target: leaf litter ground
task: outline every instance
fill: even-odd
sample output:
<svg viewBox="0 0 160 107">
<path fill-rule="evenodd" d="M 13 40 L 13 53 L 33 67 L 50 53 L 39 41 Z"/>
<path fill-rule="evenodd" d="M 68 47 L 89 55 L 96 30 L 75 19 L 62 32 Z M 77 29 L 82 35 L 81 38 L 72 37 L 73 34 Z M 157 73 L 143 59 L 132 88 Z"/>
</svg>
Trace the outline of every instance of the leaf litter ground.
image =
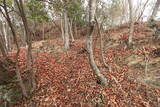
<svg viewBox="0 0 160 107">
<path fill-rule="evenodd" d="M 106 61 L 111 66 L 112 70 L 111 72 L 105 69 L 101 62 L 98 48 L 94 48 L 95 58 L 96 62 L 101 71 L 105 76 L 108 79 L 109 85 L 108 87 L 104 87 L 97 83 L 97 79 L 89 65 L 87 57 L 89 55 L 85 51 L 81 53 L 80 52 L 85 46 L 84 40 L 76 40 L 72 45 L 71 49 L 67 52 L 56 53 L 38 52 L 33 52 L 36 57 L 34 62 L 34 66 L 36 69 L 36 77 L 37 87 L 31 99 L 28 100 L 16 105 L 16 107 L 26 107 L 30 106 L 41 107 L 60 107 L 58 106 L 67 107 L 95 107 L 93 106 L 100 107 L 158 107 L 160 104 L 160 89 L 156 87 L 152 87 L 142 82 L 138 81 L 138 77 L 144 73 L 144 69 L 133 69 L 136 71 L 131 72 L 132 66 L 129 66 L 126 60 L 128 58 L 134 54 L 139 55 L 142 59 L 144 52 L 152 52 L 155 48 L 150 46 L 144 45 L 140 46 L 143 43 L 147 44 L 148 41 L 147 38 L 142 40 L 136 39 L 135 44 L 139 43 L 138 48 L 131 49 L 127 50 L 122 48 L 124 43 L 128 36 L 125 32 L 120 35 L 118 31 L 116 32 L 110 31 L 112 35 L 118 36 L 116 41 L 119 45 L 105 49 L 105 53 Z M 147 31 L 143 29 L 140 33 L 140 29 L 136 29 L 134 38 L 141 38 L 141 35 L 146 34 Z M 20 63 L 23 71 L 23 67 L 25 60 L 24 53 L 22 50 L 20 57 Z M 51 42 L 56 44 L 63 45 L 59 41 L 54 40 Z M 126 27 L 122 27 L 120 31 L 122 31 Z M 150 31 L 148 34 L 153 32 Z"/>
</svg>

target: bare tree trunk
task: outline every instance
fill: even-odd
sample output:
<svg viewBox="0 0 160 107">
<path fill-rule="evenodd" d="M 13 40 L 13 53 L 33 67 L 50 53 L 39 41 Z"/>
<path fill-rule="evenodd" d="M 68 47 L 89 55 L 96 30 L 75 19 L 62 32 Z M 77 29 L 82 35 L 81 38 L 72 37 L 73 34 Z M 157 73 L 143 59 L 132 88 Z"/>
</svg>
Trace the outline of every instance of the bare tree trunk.
<svg viewBox="0 0 160 107">
<path fill-rule="evenodd" d="M 106 86 L 108 85 L 107 80 L 104 76 L 103 73 L 102 75 L 94 60 L 93 51 L 93 32 L 95 24 L 95 20 L 94 20 L 96 8 L 95 9 L 96 5 L 96 0 L 90 0 L 89 3 L 89 29 L 87 37 L 87 47 L 89 54 L 89 59 L 90 65 L 93 70 L 95 74 L 98 78 L 100 81 L 102 85 Z"/>
<path fill-rule="evenodd" d="M 68 21 L 68 16 L 66 11 L 64 9 L 64 46 L 67 51 L 70 47 L 69 38 L 69 34 Z"/>
<path fill-rule="evenodd" d="M 11 49 L 11 37 L 9 33 L 9 27 L 6 21 L 6 27 L 5 25 L 6 29 L 6 32 L 8 45 L 7 50 L 10 51 Z"/>
<path fill-rule="evenodd" d="M 75 22 L 74 24 L 74 36 L 78 36 L 77 30 L 77 26 Z"/>
<path fill-rule="evenodd" d="M 133 40 L 132 41 L 133 36 L 132 38 L 134 30 L 134 22 L 133 13 L 132 0 L 128 0 L 129 6 L 129 12 L 130 10 L 129 14 L 130 24 L 129 35 L 128 42 L 129 48 L 132 44 L 132 42 Z"/>
<path fill-rule="evenodd" d="M 24 11 L 23 3 L 22 0 L 19 0 L 19 2 L 16 0 L 15 0 L 21 15 L 21 16 L 24 26 L 26 34 L 26 41 L 28 46 L 27 55 L 27 67 L 29 71 L 30 69 L 31 73 L 31 77 L 32 87 L 33 89 L 31 90 L 34 90 L 36 86 L 35 79 L 35 73 L 32 69 L 33 62 L 32 57 L 32 36 L 30 30 L 28 26 L 28 24 Z"/>
<path fill-rule="evenodd" d="M 3 25 L 4 24 L 1 24 L 1 28 L 0 31 L 1 29 L 0 40 L 1 44 L 3 47 L 4 52 L 7 54 L 6 42 L 3 30 L 4 30 Z"/>
<path fill-rule="evenodd" d="M 16 61 L 15 65 L 16 69 L 16 72 L 17 78 L 19 82 L 20 86 L 22 90 L 23 95 L 26 97 L 28 97 L 28 95 L 25 87 L 20 73 L 18 65 L 18 58 L 20 50 L 16 35 L 15 31 L 13 26 L 9 15 L 7 9 L 6 0 L 3 0 L 3 6 L 4 4 L 3 8 L 5 13 L 4 14 L 2 10 L 0 10 L 2 14 L 3 14 L 6 19 L 9 26 L 11 30 L 15 44 L 16 44 L 17 49 L 16 58 L 15 56 Z"/>
<path fill-rule="evenodd" d="M 5 44 L 6 51 L 8 51 L 8 40 L 7 36 L 9 36 L 7 34 L 6 23 L 2 23 L 3 32 L 4 36 Z"/>
<path fill-rule="evenodd" d="M 23 23 L 25 29 L 26 35 L 26 41 L 28 46 L 27 59 L 27 66 L 29 70 L 31 69 L 31 65 L 32 61 L 31 62 L 32 57 L 31 52 L 32 44 L 31 40 L 32 42 L 31 38 L 31 34 L 29 30 L 27 21 L 24 11 L 23 4 L 22 0 L 19 0 L 19 2 L 16 0 L 15 0 L 19 9 Z"/>
<path fill-rule="evenodd" d="M 26 38 L 25 31 L 23 25 L 24 24 L 20 24 L 22 35 L 23 33 L 22 37 L 21 42 L 22 40 L 23 45 L 26 46 Z"/>
<path fill-rule="evenodd" d="M 0 28 L 1 26 L 1 42 L 3 46 L 3 47 L 7 54 L 8 50 L 7 48 L 8 46 L 7 34 L 6 25 L 6 21 L 5 21 L 3 16 L 2 15 L 0 19 L 1 21 L 0 25 L 1 24 Z"/>
<path fill-rule="evenodd" d="M 44 26 L 44 22 L 42 23 L 43 27 L 42 30 L 43 28 L 43 34 L 42 32 L 43 38 L 43 40 L 45 40 L 45 36 L 44 32 L 45 32 Z"/>
<path fill-rule="evenodd" d="M 61 18 L 61 32 L 63 43 L 64 41 L 64 27 L 63 22 L 63 18 Z M 63 16 L 63 15 L 62 14 L 62 16 Z"/>
<path fill-rule="evenodd" d="M 71 38 L 71 41 L 74 42 L 75 41 L 72 30 L 72 19 L 70 22 L 68 21 L 69 30 Z"/>
<path fill-rule="evenodd" d="M 103 39 L 101 31 L 101 29 L 97 20 L 96 18 L 96 22 L 98 30 L 98 34 L 100 37 L 100 52 L 103 64 L 108 70 L 109 68 L 109 71 L 111 71 L 111 67 L 105 62 L 104 49 L 103 45 L 104 47 Z"/>
<path fill-rule="evenodd" d="M 2 35 L 0 35 L 0 50 L 2 54 L 4 59 L 7 59 L 8 58 L 5 48 L 3 44 Z"/>
<path fill-rule="evenodd" d="M 11 37 L 9 33 L 9 27 L 6 21 L 6 31 L 8 44 L 8 47 L 7 48 L 9 52 L 11 49 Z"/>
<path fill-rule="evenodd" d="M 154 18 L 157 14 L 160 4 L 160 0 L 157 0 L 152 12 L 151 17 L 150 15 L 149 21 L 153 19 L 154 19 Z"/>
<path fill-rule="evenodd" d="M 36 19 L 34 19 L 33 22 L 34 26 L 33 24 L 33 32 L 32 30 L 33 34 L 33 38 L 36 39 L 36 30 L 37 26 Z M 24 32 L 24 37 L 26 37 L 25 33 L 25 29 Z M 26 41 L 26 38 L 25 39 Z"/>
<path fill-rule="evenodd" d="M 22 18 L 26 33 L 27 42 L 28 46 L 27 56 L 28 62 L 27 60 L 27 65 L 29 69 L 30 71 L 31 69 L 31 77 L 32 87 L 32 91 L 36 88 L 35 73 L 36 72 L 32 70 L 33 63 L 32 54 L 32 36 L 29 28 L 28 25 L 27 19 L 24 12 L 24 9 L 22 0 L 19 0 L 21 9 Z"/>
</svg>

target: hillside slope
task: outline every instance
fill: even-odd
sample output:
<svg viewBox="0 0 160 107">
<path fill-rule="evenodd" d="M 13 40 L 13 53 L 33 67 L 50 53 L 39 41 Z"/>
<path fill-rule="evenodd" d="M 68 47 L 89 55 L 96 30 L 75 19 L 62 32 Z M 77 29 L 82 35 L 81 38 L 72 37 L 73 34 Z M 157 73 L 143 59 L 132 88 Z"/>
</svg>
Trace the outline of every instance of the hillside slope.
<svg viewBox="0 0 160 107">
<path fill-rule="evenodd" d="M 23 104 L 17 104 L 16 107 L 27 107 L 30 105 L 37 107 L 55 107 L 59 106 L 76 107 L 117 107 L 156 107 L 160 106 L 160 67 L 159 69 L 160 61 L 160 43 L 157 37 L 159 28 L 148 27 L 144 24 L 135 24 L 134 40 L 134 44 L 133 48 L 129 49 L 126 48 L 126 43 L 128 35 L 128 27 L 129 26 L 125 25 L 106 31 L 105 36 L 105 52 L 106 62 L 111 66 L 112 70 L 109 72 L 103 65 L 100 60 L 98 39 L 94 42 L 95 48 L 94 47 L 95 59 L 97 64 L 101 71 L 109 81 L 109 87 L 102 87 L 98 82 L 89 65 L 87 57 L 87 52 L 81 47 L 85 47 L 85 43 L 84 39 L 76 40 L 72 45 L 69 51 L 65 52 L 62 47 L 62 42 L 59 40 L 44 41 L 43 46 L 38 46 L 34 49 L 35 61 L 35 65 L 37 81 L 37 88 L 34 93 L 31 99 L 23 102 Z M 23 64 L 25 58 L 22 50 L 20 59 Z M 159 26 L 160 24 L 157 23 L 153 25 Z"/>
</svg>

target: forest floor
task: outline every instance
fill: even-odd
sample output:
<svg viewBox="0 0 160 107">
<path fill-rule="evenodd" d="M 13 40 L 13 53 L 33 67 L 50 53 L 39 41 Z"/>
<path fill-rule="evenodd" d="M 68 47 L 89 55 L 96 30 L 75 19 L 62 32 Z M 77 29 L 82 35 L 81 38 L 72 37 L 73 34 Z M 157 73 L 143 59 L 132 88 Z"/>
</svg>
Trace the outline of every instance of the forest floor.
<svg viewBox="0 0 160 107">
<path fill-rule="evenodd" d="M 88 53 L 82 49 L 85 47 L 85 40 L 83 39 L 77 40 L 72 44 L 71 49 L 67 52 L 63 50 L 63 43 L 59 40 L 49 40 L 37 42 L 33 44 L 34 62 L 34 70 L 36 70 L 36 77 L 37 87 L 31 99 L 23 102 L 23 104 L 17 104 L 16 107 L 30 107 L 28 106 L 37 107 L 102 107 L 160 107 L 160 42 L 153 38 L 154 30 L 147 27 L 142 24 L 136 24 L 134 35 L 134 46 L 130 49 L 126 49 L 126 41 L 128 37 L 128 27 L 124 25 L 125 26 L 118 27 L 105 32 L 105 58 L 106 62 L 111 66 L 112 70 L 108 71 L 103 65 L 100 57 L 99 46 L 99 39 L 95 39 L 94 45 L 94 49 L 95 59 L 98 66 L 100 70 L 105 76 L 108 80 L 108 87 L 104 87 L 99 84 L 97 79 L 89 65 L 88 58 Z M 22 48 L 20 56 L 20 60 L 21 70 L 24 70 L 23 67 L 25 60 L 25 52 Z"/>
</svg>

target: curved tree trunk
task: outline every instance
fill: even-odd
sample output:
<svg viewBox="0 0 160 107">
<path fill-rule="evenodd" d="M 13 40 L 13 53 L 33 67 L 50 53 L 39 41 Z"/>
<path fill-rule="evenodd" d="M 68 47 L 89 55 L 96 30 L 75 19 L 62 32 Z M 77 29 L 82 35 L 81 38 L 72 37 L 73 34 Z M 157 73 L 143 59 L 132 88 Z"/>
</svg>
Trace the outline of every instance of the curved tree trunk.
<svg viewBox="0 0 160 107">
<path fill-rule="evenodd" d="M 107 80 L 102 73 L 101 73 L 94 60 L 93 51 L 93 42 L 92 44 L 93 40 L 93 32 L 95 24 L 95 20 L 94 20 L 96 8 L 95 9 L 96 5 L 96 0 L 90 0 L 89 3 L 90 3 L 89 6 L 90 10 L 89 8 L 89 29 L 87 37 L 87 47 L 89 54 L 89 61 L 90 65 L 98 79 L 100 80 L 102 85 L 106 86 L 108 85 Z"/>
<path fill-rule="evenodd" d="M 98 34 L 100 37 L 100 51 L 101 57 L 103 64 L 105 67 L 106 68 L 110 70 L 108 71 L 111 71 L 111 67 L 106 63 L 104 53 L 104 46 L 103 39 L 101 31 L 101 29 L 97 20 L 96 18 L 96 23 L 98 30 Z"/>
</svg>

